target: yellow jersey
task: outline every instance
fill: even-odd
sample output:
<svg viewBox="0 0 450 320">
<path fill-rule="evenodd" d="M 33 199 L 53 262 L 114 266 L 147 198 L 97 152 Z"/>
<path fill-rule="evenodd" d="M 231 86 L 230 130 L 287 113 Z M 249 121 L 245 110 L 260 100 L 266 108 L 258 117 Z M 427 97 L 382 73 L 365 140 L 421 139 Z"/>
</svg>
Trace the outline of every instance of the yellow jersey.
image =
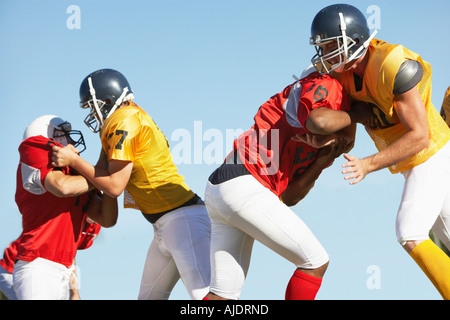
<svg viewBox="0 0 450 320">
<path fill-rule="evenodd" d="M 103 151 L 107 154 L 108 161 L 112 160 L 133 161 L 133 167 L 129 181 L 126 187 L 124 199 L 124 207 L 139 209 L 145 214 L 154 214 L 170 210 L 178 207 L 194 197 L 194 192 L 185 184 L 183 176 L 179 174 L 171 155 L 168 141 L 151 117 L 141 108 L 132 102 L 127 106 L 122 106 L 118 109 L 107 119 L 100 132 Z"/>
<path fill-rule="evenodd" d="M 446 122 L 449 127 L 450 125 L 450 86 L 449 86 L 446 91 L 444 97 L 440 112 L 441 115 Z"/>
<path fill-rule="evenodd" d="M 432 69 L 430 64 L 426 62 L 417 54 L 400 45 L 393 45 L 380 40 L 374 39 L 368 48 L 369 52 L 369 58 L 362 81 L 362 87 L 357 89 L 355 83 L 353 72 L 336 73 L 332 74 L 344 87 L 352 99 L 372 103 L 373 111 L 382 125 L 375 129 L 365 128 L 379 151 L 384 149 L 403 136 L 406 132 L 404 125 L 399 121 L 393 105 L 394 97 L 393 90 L 395 77 L 402 63 L 408 59 L 419 61 L 423 69 L 423 77 L 416 86 L 424 103 L 426 111 L 429 130 L 429 147 L 389 168 L 392 173 L 398 173 L 412 168 L 425 161 L 439 150 L 450 138 L 450 130 L 431 102 L 431 79 Z"/>
</svg>

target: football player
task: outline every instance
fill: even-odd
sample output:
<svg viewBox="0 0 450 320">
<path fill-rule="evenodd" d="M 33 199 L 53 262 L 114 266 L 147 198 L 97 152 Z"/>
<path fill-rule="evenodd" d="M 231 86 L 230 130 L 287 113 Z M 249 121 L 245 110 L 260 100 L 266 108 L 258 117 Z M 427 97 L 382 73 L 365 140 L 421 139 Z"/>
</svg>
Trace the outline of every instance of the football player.
<svg viewBox="0 0 450 320">
<path fill-rule="evenodd" d="M 365 17 L 357 8 L 346 4 L 337 4 L 328 6 L 319 11 L 312 21 L 310 43 L 316 47 L 316 54 L 312 60 L 313 65 L 322 73 L 329 73 L 341 83 L 352 99 L 369 103 L 374 120 L 366 124 L 366 129 L 378 149 L 378 153 L 361 159 L 352 155 L 345 155 L 347 161 L 342 172 L 352 185 L 358 183 L 369 173 L 388 167 L 392 173 L 402 173 L 405 178 L 405 184 L 396 222 L 397 239 L 400 243 L 427 275 L 444 299 L 450 299 L 450 258 L 429 239 L 429 232 L 431 228 L 449 248 L 450 212 L 450 130 L 431 102 L 431 65 L 417 54 L 400 45 L 393 45 L 382 40 L 374 39 L 375 33 L 370 34 Z"/>
<path fill-rule="evenodd" d="M 285 298 L 289 300 L 309 300 L 314 299 L 320 287 L 329 259 L 325 250 L 309 228 L 289 207 L 295 204 L 305 196 L 312 187 L 323 168 L 343 152 L 349 150 L 353 145 L 355 129 L 350 116 L 346 95 L 339 83 L 328 76 L 321 76 L 316 72 L 288 86 L 281 92 L 273 96 L 260 107 L 254 118 L 254 125 L 234 142 L 234 148 L 222 165 L 212 173 L 207 184 L 205 195 L 205 201 L 212 223 L 211 248 L 211 288 L 204 300 L 238 299 L 248 270 L 253 244 L 256 239 L 295 265 L 296 269 L 287 286 Z M 327 138 L 319 142 L 326 145 L 323 150 L 293 140 L 297 134 L 303 135 L 307 133 L 319 134 Z"/>
<path fill-rule="evenodd" d="M 19 244 L 21 240 L 20 236 L 16 240 L 12 241 L 8 247 L 4 250 L 2 259 L 0 259 L 0 291 L 6 296 L 8 300 L 17 300 L 13 285 L 13 277 L 14 265 L 16 258 Z M 78 240 L 77 250 L 83 250 L 92 246 L 94 240 L 98 235 L 101 229 L 101 226 L 87 217 L 82 228 L 81 234 Z M 72 266 L 73 272 L 71 276 L 70 295 L 69 294 L 70 300 L 79 300 L 80 298 L 78 287 L 78 282 L 74 266 Z"/>
<path fill-rule="evenodd" d="M 181 278 L 192 299 L 202 299 L 209 289 L 210 275 L 209 249 L 210 245 L 210 221 L 203 201 L 186 184 L 183 176 L 179 174 L 171 156 L 168 141 L 151 117 L 139 106 L 132 101 L 134 96 L 128 81 L 120 72 L 110 69 L 102 69 L 89 74 L 82 82 L 80 88 L 81 107 L 90 110 L 85 122 L 93 132 L 99 132 L 102 146 L 101 157 L 106 159 L 105 165 L 101 163 L 94 166 L 84 160 L 68 148 L 54 148 L 54 159 L 58 166 L 64 164 L 73 167 L 99 189 L 113 197 L 117 197 L 125 190 L 124 199 L 126 207 L 138 209 L 154 227 L 154 238 L 149 249 L 144 267 L 138 299 L 168 299 L 171 292 L 177 281 Z"/>
<path fill-rule="evenodd" d="M 106 195 L 102 197 L 88 182 L 84 177 L 73 173 L 69 167 L 55 167 L 51 166 L 52 146 L 68 146 L 76 152 L 85 148 L 84 140 L 80 131 L 72 130 L 70 123 L 56 116 L 46 115 L 33 120 L 24 132 L 24 139 L 19 147 L 20 161 L 17 171 L 17 182 L 15 199 L 22 217 L 23 230 L 16 247 L 17 252 L 11 251 L 14 256 L 13 285 L 18 300 L 40 299 L 61 300 L 69 299 L 70 280 L 73 270 L 73 263 L 83 230 L 83 225 L 87 217 L 106 227 L 113 226 L 117 219 L 117 200 Z"/>
</svg>

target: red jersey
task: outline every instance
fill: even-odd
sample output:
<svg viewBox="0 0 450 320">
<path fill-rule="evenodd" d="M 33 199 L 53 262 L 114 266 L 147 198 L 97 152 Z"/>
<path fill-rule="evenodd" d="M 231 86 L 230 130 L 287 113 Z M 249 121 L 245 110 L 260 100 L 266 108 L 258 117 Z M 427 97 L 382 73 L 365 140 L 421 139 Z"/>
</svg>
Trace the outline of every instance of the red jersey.
<svg viewBox="0 0 450 320">
<path fill-rule="evenodd" d="M 19 238 L 12 242 L 10 244 L 4 251 L 3 255 L 3 259 L 0 260 L 0 266 L 10 273 L 13 273 L 15 260 L 16 260 L 17 251 L 20 241 L 20 236 Z"/>
<path fill-rule="evenodd" d="M 328 75 L 324 75 L 314 72 L 308 76 L 295 82 L 287 87 L 280 93 L 273 96 L 260 107 L 254 118 L 255 122 L 251 129 L 243 133 L 234 143 L 234 147 L 248 171 L 263 185 L 279 196 L 284 192 L 290 180 L 289 175 L 294 171 L 299 175 L 314 161 L 317 149 L 301 143 L 289 143 L 294 135 L 307 133 L 305 123 L 311 110 L 320 107 L 325 107 L 336 110 L 350 110 L 347 96 L 340 83 Z"/>
<path fill-rule="evenodd" d="M 54 169 L 51 164 L 51 149 L 53 145 L 62 146 L 54 141 L 42 136 L 34 136 L 23 141 L 19 147 L 20 161 L 17 172 L 17 182 L 15 199 L 22 216 L 22 222 L 23 230 L 16 258 L 25 261 L 31 261 L 38 257 L 44 258 L 70 267 L 73 263 L 81 233 L 82 227 L 91 198 L 88 193 L 75 197 L 60 198 L 47 191 L 43 185 L 47 174 Z M 60 168 L 64 174 L 70 174 L 68 167 Z"/>
<path fill-rule="evenodd" d="M 88 248 L 92 245 L 94 240 L 98 235 L 102 226 L 94 222 L 88 221 L 90 219 L 86 219 L 83 225 L 81 235 L 78 242 L 77 249 L 79 250 L 83 250 Z M 20 244 L 20 236 L 19 238 L 10 243 L 10 245 L 4 250 L 3 257 L 0 261 L 0 266 L 10 273 L 13 273 L 14 269 L 14 264 L 17 256 L 18 248 Z"/>
</svg>

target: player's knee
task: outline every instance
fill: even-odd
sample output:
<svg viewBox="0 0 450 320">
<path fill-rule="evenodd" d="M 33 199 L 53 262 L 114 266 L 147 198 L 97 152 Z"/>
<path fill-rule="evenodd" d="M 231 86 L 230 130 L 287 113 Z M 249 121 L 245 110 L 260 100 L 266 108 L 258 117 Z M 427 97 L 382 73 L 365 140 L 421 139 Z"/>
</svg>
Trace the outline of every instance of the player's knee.
<svg viewBox="0 0 450 320">
<path fill-rule="evenodd" d="M 315 277 L 322 278 L 324 275 L 328 267 L 329 263 L 329 261 L 326 262 L 326 263 L 316 268 L 307 269 L 299 268 L 296 269 L 304 273 L 311 275 Z"/>
<path fill-rule="evenodd" d="M 320 275 L 320 277 L 323 277 L 328 267 L 329 263 L 329 262 L 328 260 L 325 264 L 318 268 L 317 267 L 317 271 Z"/>
</svg>

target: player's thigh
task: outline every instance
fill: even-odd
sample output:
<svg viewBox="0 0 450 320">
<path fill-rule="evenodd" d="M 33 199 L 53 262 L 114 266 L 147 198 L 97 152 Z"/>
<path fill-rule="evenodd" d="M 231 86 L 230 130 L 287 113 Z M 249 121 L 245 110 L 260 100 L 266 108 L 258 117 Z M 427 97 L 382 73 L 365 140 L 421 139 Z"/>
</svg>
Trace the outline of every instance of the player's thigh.
<svg viewBox="0 0 450 320">
<path fill-rule="evenodd" d="M 179 273 L 174 260 L 169 252 L 161 249 L 157 234 L 155 237 L 150 246 L 147 254 L 142 275 L 139 294 L 138 297 L 139 300 L 167 300 L 180 277 Z"/>
<path fill-rule="evenodd" d="M 181 208 L 166 216 L 162 217 L 162 233 L 163 241 L 174 259 L 184 284 L 193 299 L 199 299 L 204 297 L 208 292 L 211 272 L 210 265 L 210 248 L 211 226 L 210 219 L 204 205 L 194 205 Z"/>
<path fill-rule="evenodd" d="M 252 203 L 243 210 L 234 215 L 230 221 L 233 225 L 237 226 L 246 233 L 300 268 L 310 269 L 317 268 L 328 262 L 329 258 L 324 248 L 307 225 L 288 207 L 281 202 L 276 196 L 264 190 L 252 198 Z"/>
<path fill-rule="evenodd" d="M 248 270 L 250 262 L 254 239 L 240 229 L 212 219 L 211 254 L 211 287 L 210 291 L 224 298 L 235 300 L 239 298 L 241 293 Z"/>
<path fill-rule="evenodd" d="M 309 228 L 294 212 L 285 205 L 268 189 L 263 186 L 251 175 L 246 175 L 228 181 L 216 186 L 208 185 L 205 199 L 212 218 L 223 222 L 240 230 L 262 243 L 299 267 L 308 269 L 320 267 L 328 261 L 328 256 L 325 250 Z"/>
<path fill-rule="evenodd" d="M 13 288 L 13 275 L 0 266 L 0 290 L 8 299 L 9 300 L 17 300 L 16 295 Z"/>
<path fill-rule="evenodd" d="M 396 221 L 396 229 L 398 241 L 403 244 L 407 241 L 428 239 L 428 234 L 440 214 L 447 216 L 450 210 L 448 201 L 450 186 L 450 168 L 447 164 L 450 160 L 445 154 L 439 153 L 423 163 L 404 173 L 405 177 L 405 183 L 401 201 Z"/>
<path fill-rule="evenodd" d="M 15 268 L 13 273 L 14 289 L 19 300 L 67 300 L 69 297 L 69 280 L 70 272 L 63 265 L 44 259 L 38 258 L 30 262 L 19 261 L 15 263 Z"/>
<path fill-rule="evenodd" d="M 440 213 L 433 226 L 432 230 L 446 247 L 450 250 L 450 187 L 443 206 Z"/>
</svg>

